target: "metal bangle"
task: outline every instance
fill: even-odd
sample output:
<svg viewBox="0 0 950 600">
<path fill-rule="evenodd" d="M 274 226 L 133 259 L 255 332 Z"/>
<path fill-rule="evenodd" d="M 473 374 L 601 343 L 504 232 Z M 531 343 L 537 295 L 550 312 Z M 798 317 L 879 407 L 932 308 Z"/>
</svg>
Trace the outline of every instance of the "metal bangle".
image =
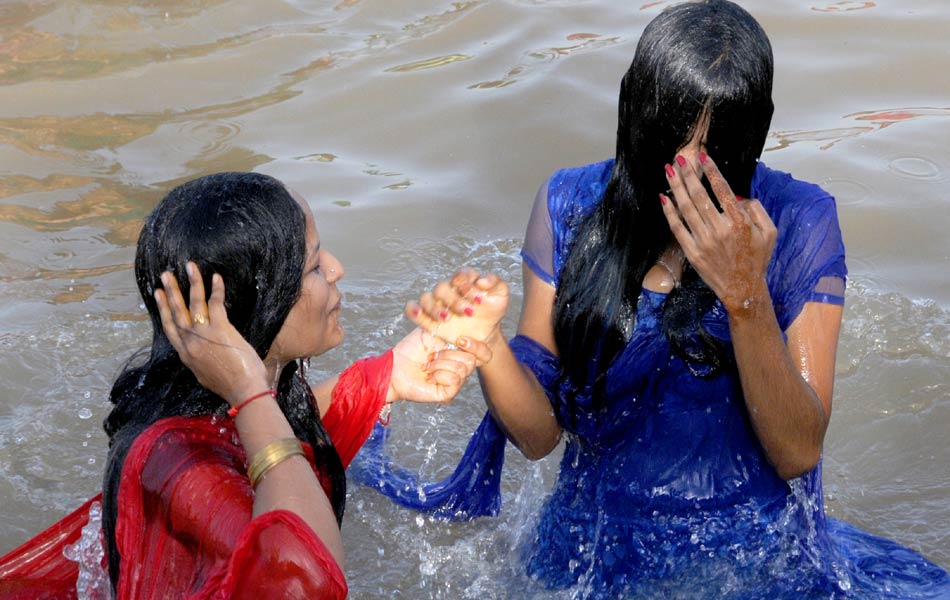
<svg viewBox="0 0 950 600">
<path fill-rule="evenodd" d="M 270 470 L 285 460 L 295 455 L 306 456 L 298 438 L 286 438 L 270 443 L 255 454 L 249 464 L 248 475 L 252 488 L 256 488 L 265 474 Z"/>
</svg>

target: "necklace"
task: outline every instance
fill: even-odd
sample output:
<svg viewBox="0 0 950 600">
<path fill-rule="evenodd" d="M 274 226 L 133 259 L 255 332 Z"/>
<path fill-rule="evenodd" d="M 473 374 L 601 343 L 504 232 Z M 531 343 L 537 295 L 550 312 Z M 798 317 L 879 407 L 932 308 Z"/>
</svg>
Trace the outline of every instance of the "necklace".
<svg viewBox="0 0 950 600">
<path fill-rule="evenodd" d="M 656 264 L 657 264 L 665 268 L 669 273 L 674 283 L 673 287 L 677 287 L 680 285 L 680 281 L 671 267 L 661 258 L 656 260 Z"/>
</svg>

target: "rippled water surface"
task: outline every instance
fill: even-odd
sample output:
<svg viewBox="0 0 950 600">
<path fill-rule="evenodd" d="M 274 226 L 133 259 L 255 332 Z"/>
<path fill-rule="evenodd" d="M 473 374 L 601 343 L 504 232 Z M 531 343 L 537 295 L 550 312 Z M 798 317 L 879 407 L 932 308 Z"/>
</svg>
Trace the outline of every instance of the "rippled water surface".
<svg viewBox="0 0 950 600">
<path fill-rule="evenodd" d="M 106 448 L 100 422 L 108 411 L 107 390 L 126 357 L 149 340 L 130 267 L 141 219 L 170 187 L 194 176 L 219 170 L 257 170 L 279 177 L 310 199 L 324 243 L 347 265 L 345 312 L 347 339 L 342 348 L 314 361 L 316 375 L 336 372 L 358 357 L 387 348 L 409 327 L 400 316 L 403 302 L 463 262 L 509 275 L 520 306 L 520 240 L 536 187 L 557 167 L 597 161 L 612 154 L 617 88 L 643 26 L 669 2 L 636 3 L 613 0 L 330 1 L 226 0 L 11 0 L 0 4 L 0 507 L 0 553 L 14 547 L 98 490 Z M 942 0 L 883 1 L 751 0 L 744 2 L 769 31 L 776 53 L 776 112 L 765 158 L 770 165 L 822 184 L 837 196 L 851 273 L 838 359 L 835 410 L 824 453 L 826 502 L 831 514 L 908 545 L 944 566 L 950 565 L 950 250 L 950 158 L 950 85 L 946 33 L 950 28 L 950 7 Z M 537 593 L 522 577 L 513 553 L 556 474 L 556 456 L 534 464 L 511 452 L 504 477 L 506 509 L 500 518 L 448 525 L 396 508 L 368 489 L 352 488 L 344 530 L 352 597 L 503 598 Z M 484 409 L 474 383 L 448 408 L 398 406 L 392 418 L 397 456 L 432 476 L 449 472 Z"/>
</svg>

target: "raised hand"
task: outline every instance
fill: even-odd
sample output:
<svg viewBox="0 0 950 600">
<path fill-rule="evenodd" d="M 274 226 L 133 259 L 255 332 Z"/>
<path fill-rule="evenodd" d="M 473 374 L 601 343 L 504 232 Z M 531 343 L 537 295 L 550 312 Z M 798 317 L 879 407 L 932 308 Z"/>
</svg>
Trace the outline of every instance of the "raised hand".
<svg viewBox="0 0 950 600">
<path fill-rule="evenodd" d="M 507 283 L 493 274 L 481 275 L 473 270 L 463 270 L 455 274 L 451 280 L 440 282 L 433 290 L 422 295 L 418 302 L 409 302 L 406 307 L 406 314 L 410 319 L 431 334 L 459 347 L 470 350 L 466 345 L 475 342 L 484 342 L 489 345 L 502 338 L 501 323 L 509 304 L 509 289 Z M 488 361 L 479 358 L 479 366 Z"/>
<path fill-rule="evenodd" d="M 704 154 L 699 154 L 702 172 L 697 172 L 692 164 L 681 156 L 676 157 L 677 168 L 666 165 L 666 173 L 673 195 L 673 200 L 661 193 L 660 200 L 671 230 L 689 262 L 730 313 L 753 309 L 760 301 L 770 301 L 765 277 L 777 235 L 776 227 L 758 200 L 738 201 L 712 160 Z M 706 177 L 723 211 L 719 211 L 708 195 L 700 179 L 702 175 Z"/>
<path fill-rule="evenodd" d="M 175 277 L 169 271 L 161 275 L 163 289 L 157 289 L 154 293 L 164 332 L 186 366 L 194 373 L 200 384 L 233 405 L 241 401 L 248 389 L 266 390 L 268 386 L 266 368 L 254 349 L 233 326 L 228 319 L 224 303 L 225 291 L 223 279 L 217 273 L 212 276 L 212 294 L 206 304 L 205 290 L 201 274 L 196 264 L 189 262 L 186 266 L 190 287 L 190 298 L 187 307 Z"/>
<path fill-rule="evenodd" d="M 486 345 L 480 342 L 472 342 L 466 350 L 449 350 L 444 342 L 417 327 L 393 348 L 393 368 L 390 385 L 389 401 L 402 399 L 419 402 L 446 403 L 455 397 L 466 379 L 473 371 L 478 361 L 487 362 L 492 356 Z"/>
</svg>

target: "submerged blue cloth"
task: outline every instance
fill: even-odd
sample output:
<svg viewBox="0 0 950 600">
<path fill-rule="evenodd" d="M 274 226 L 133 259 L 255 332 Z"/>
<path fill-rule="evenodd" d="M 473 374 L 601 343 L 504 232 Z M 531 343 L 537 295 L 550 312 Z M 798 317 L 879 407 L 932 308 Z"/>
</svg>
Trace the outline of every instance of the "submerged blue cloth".
<svg viewBox="0 0 950 600">
<path fill-rule="evenodd" d="M 558 480 L 540 515 L 537 535 L 524 553 L 527 574 L 553 588 L 575 588 L 578 597 L 839 598 L 950 598 L 950 575 L 911 550 L 826 516 L 822 505 L 821 466 L 791 482 L 784 482 L 769 464 L 748 420 L 735 366 L 707 378 L 696 377 L 670 347 L 658 324 L 665 295 L 644 289 L 630 342 L 611 364 L 607 374 L 607 407 L 595 411 L 588 391 L 564 379 L 558 359 L 530 338 L 519 336 L 510 341 L 517 358 L 534 373 L 550 399 L 567 438 Z M 778 238 L 767 278 L 780 326 L 786 330 L 808 301 L 842 303 L 846 267 L 834 201 L 825 191 L 759 164 L 753 180 L 752 195 L 760 200 L 778 228 Z M 497 514 L 500 507 L 499 481 L 505 437 L 487 414 L 451 478 L 429 485 L 387 461 L 379 431 L 365 450 L 357 478 L 404 505 L 455 519 Z M 601 199 L 614 163 L 606 162 L 557 172 L 546 187 L 553 257 L 538 257 L 525 249 L 525 261 L 536 271 L 547 262 L 554 272 L 538 274 L 556 285 L 571 242 L 572 225 L 589 213 Z M 728 321 L 719 302 L 702 320 L 707 331 L 729 344 Z"/>
</svg>

